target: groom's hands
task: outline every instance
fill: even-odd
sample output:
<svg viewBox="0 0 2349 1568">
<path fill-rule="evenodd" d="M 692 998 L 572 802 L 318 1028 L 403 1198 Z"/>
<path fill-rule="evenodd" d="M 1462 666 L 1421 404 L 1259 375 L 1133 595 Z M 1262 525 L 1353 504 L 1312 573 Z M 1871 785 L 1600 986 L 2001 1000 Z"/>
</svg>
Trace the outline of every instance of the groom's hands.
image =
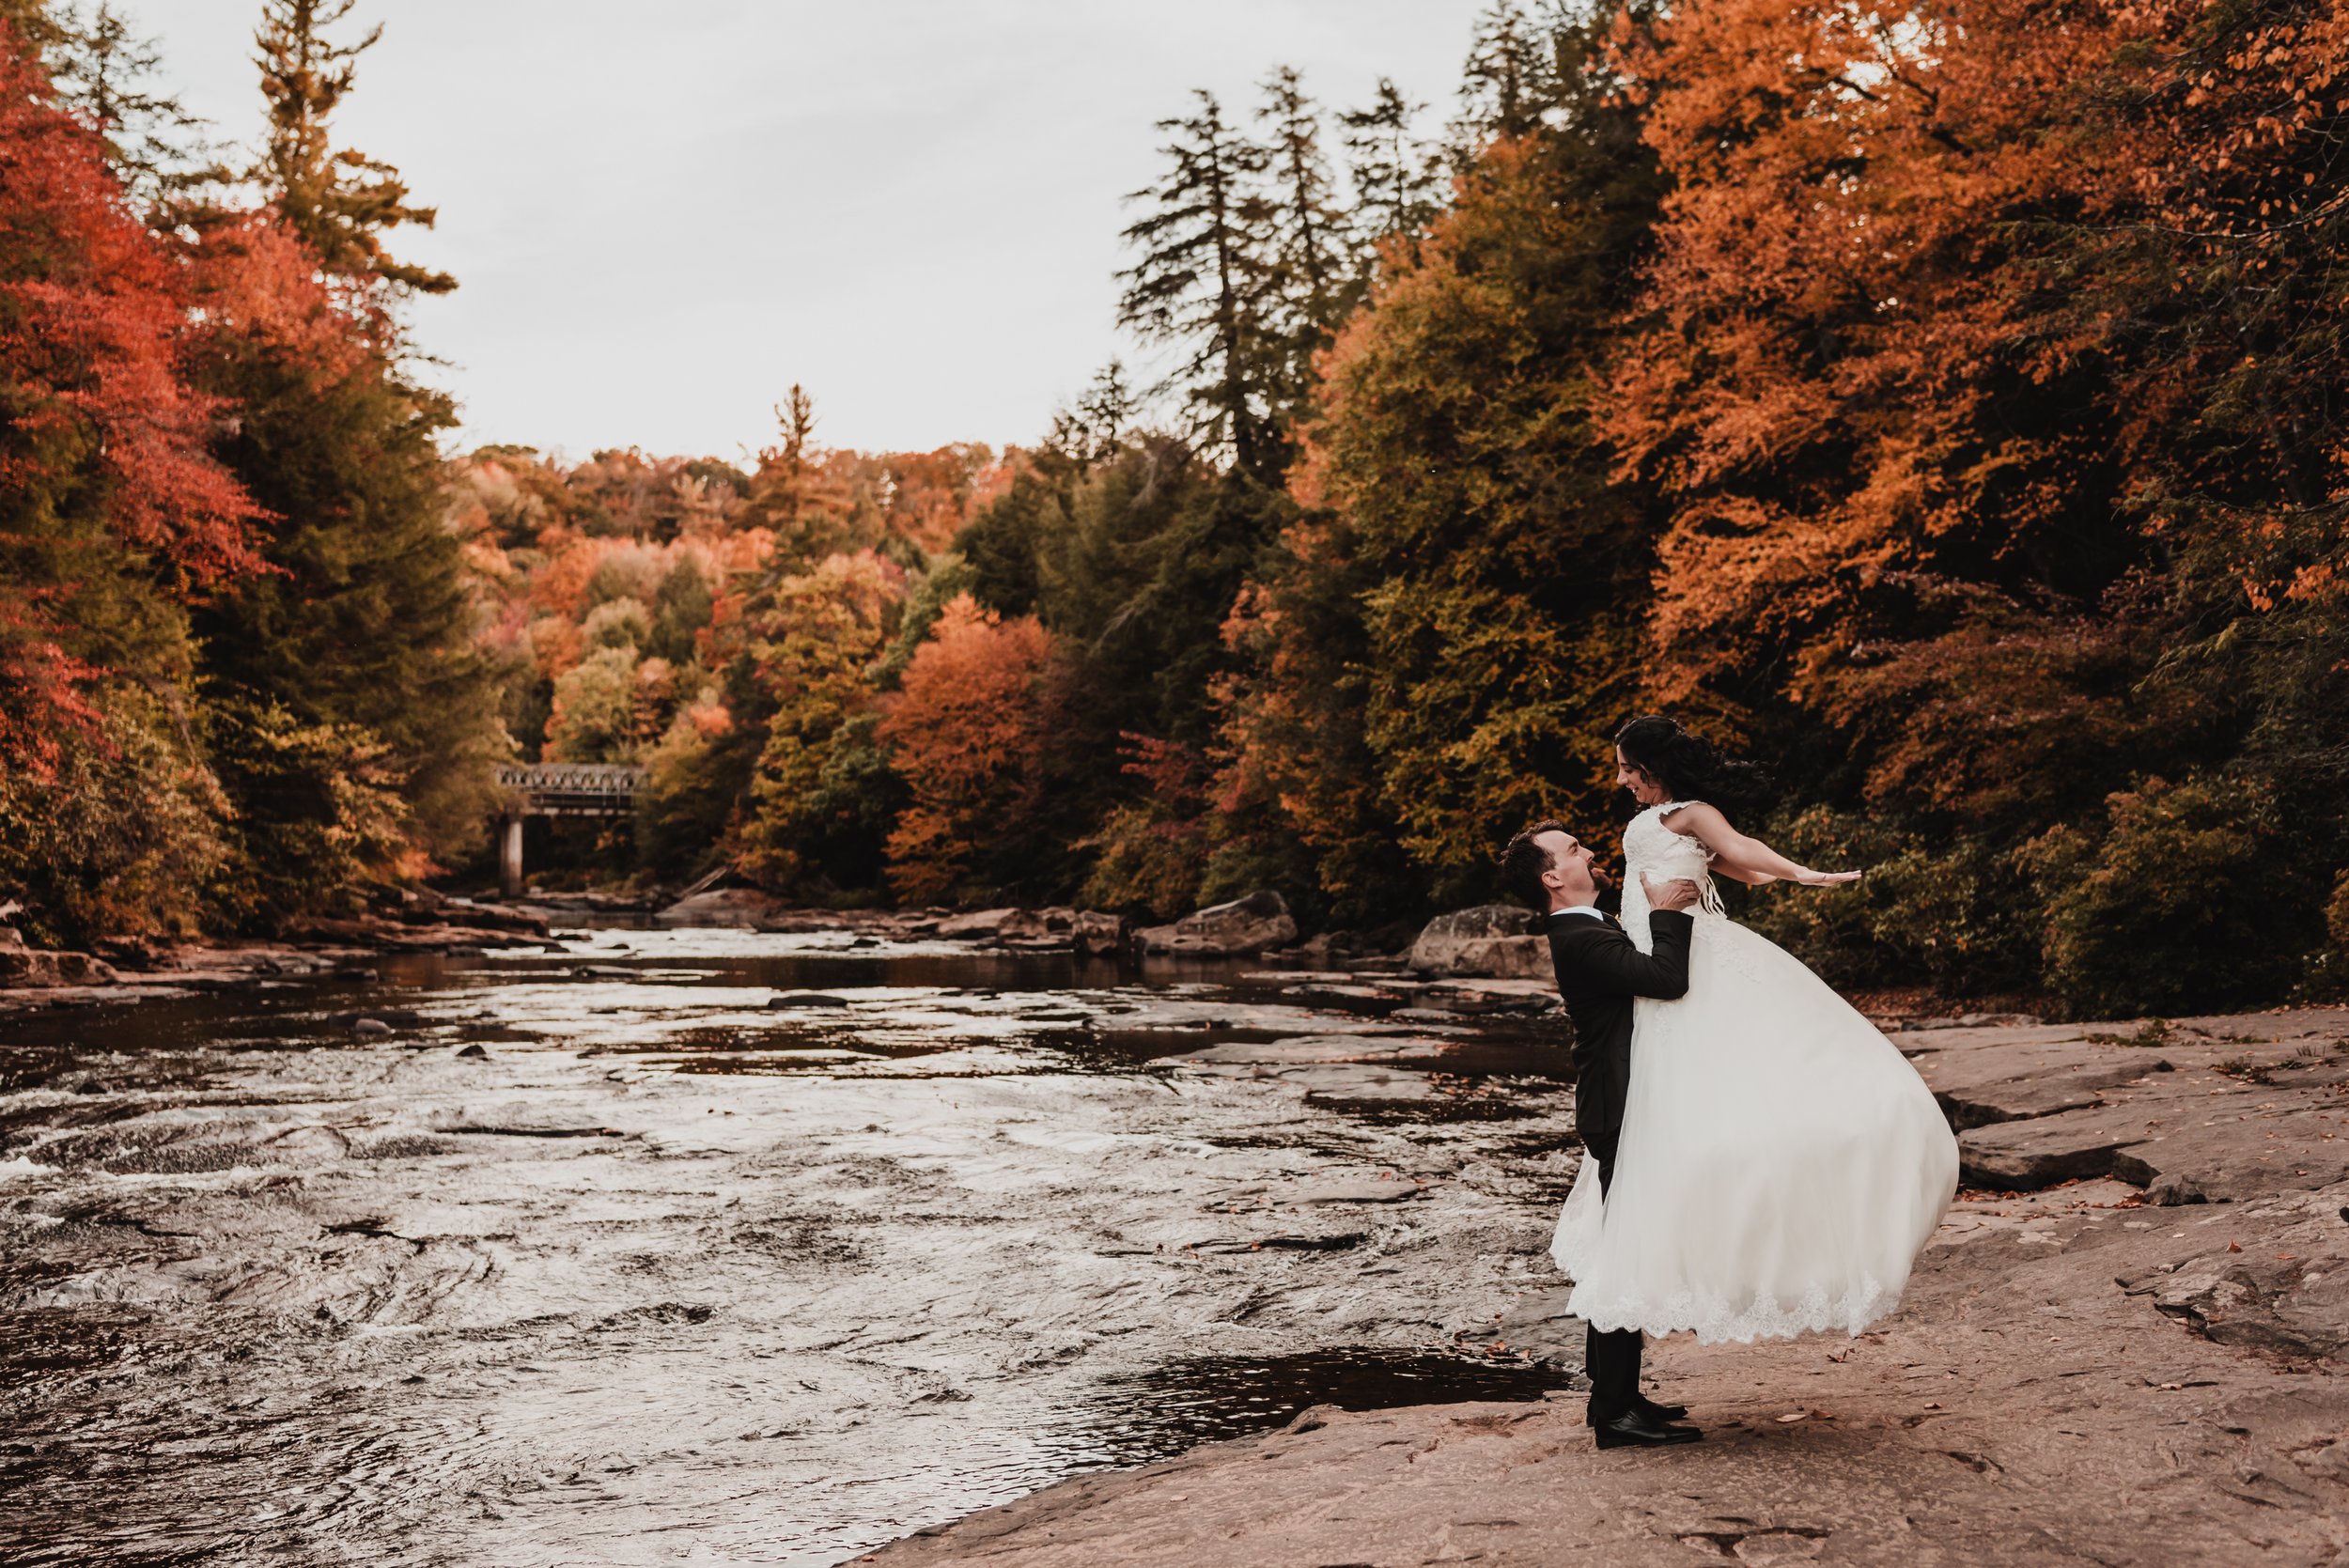
<svg viewBox="0 0 2349 1568">
<path fill-rule="evenodd" d="M 1641 873 L 1641 881 L 1651 910 L 1685 911 L 1698 903 L 1701 893 L 1696 883 L 1688 879 L 1673 879 L 1658 885 L 1648 874 Z"/>
</svg>

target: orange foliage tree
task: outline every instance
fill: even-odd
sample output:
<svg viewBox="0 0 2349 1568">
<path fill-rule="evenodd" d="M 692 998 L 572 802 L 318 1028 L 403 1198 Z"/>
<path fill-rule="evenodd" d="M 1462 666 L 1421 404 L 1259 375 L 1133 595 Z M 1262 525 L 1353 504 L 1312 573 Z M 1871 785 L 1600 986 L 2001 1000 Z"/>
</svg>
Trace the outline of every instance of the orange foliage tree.
<svg viewBox="0 0 2349 1568">
<path fill-rule="evenodd" d="M 2342 419 L 2344 8 L 2335 0 L 2210 7 L 2196 0 L 1967 0 L 1906 14 L 1708 0 L 1620 31 L 1620 55 L 1674 191 L 1667 201 L 1643 330 L 1620 357 L 1603 428 L 1669 505 L 1651 622 L 1662 700 L 1727 718 L 1792 758 L 1808 798 L 1857 802 L 1922 835 L 1897 851 L 1915 874 L 1872 880 L 1885 942 L 1937 942 L 1952 985 L 2033 985 L 2064 921 L 2165 920 L 2156 898 L 2138 915 L 2074 896 L 2142 850 L 2158 815 L 2113 808 L 2111 840 L 2098 838 L 2107 794 L 2175 768 L 2266 775 L 2264 789 L 2190 782 L 2183 800 L 2254 800 L 2349 754 L 2349 690 L 2331 584 L 2343 548 Z M 2249 944 L 2299 953 L 2323 932 L 2288 899 L 2248 902 L 2232 924 Z M 2337 793 L 2302 800 L 2320 842 L 2341 841 Z M 2215 946 L 2183 989 L 2211 996 L 2229 959 Z M 2065 990 L 2100 1007 L 2120 1004 L 2067 959 Z M 2238 886 L 2253 886 L 2263 835 L 2247 817 Z M 2022 852 L 2033 836 L 2080 819 L 2062 854 Z M 1983 937 L 1983 912 L 2002 911 L 2007 936 Z M 2123 941 L 2167 948 L 2152 927 Z"/>
<path fill-rule="evenodd" d="M 887 701 L 879 732 L 911 799 L 887 841 L 890 883 L 902 898 L 926 901 L 945 896 L 977 874 L 1016 867 L 1038 830 L 1055 724 L 1050 677 L 1053 641 L 1033 616 L 1005 617 L 982 610 L 967 593 L 950 600 L 906 670 L 901 690 Z"/>
<path fill-rule="evenodd" d="M 111 674 L 175 681 L 188 673 L 181 604 L 260 567 L 252 546 L 258 507 L 208 450 L 223 406 L 191 389 L 186 372 L 185 277 L 154 237 L 131 215 L 101 136 L 59 106 L 46 74 L 13 25 L 0 20 L 0 766 L 46 769 L 56 761 L 61 734 L 96 731 L 89 687 Z"/>
</svg>

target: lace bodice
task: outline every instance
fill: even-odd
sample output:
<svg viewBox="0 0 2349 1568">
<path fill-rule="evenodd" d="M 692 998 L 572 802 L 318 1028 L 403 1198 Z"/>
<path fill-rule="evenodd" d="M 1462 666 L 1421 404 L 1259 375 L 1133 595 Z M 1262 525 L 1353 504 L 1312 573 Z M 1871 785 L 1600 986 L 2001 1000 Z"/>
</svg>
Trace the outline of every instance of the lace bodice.
<svg viewBox="0 0 2349 1568">
<path fill-rule="evenodd" d="M 1702 892 L 1701 908 L 1718 915 L 1723 908 L 1709 874 L 1710 853 L 1695 837 L 1674 831 L 1664 822 L 1667 815 L 1693 802 L 1668 801 L 1643 811 L 1626 826 L 1623 838 L 1625 871 L 1622 892 L 1622 909 L 1625 927 L 1643 952 L 1649 944 L 1645 920 L 1649 910 L 1641 880 L 1642 873 L 1660 883 L 1672 879 L 1693 880 Z"/>
</svg>

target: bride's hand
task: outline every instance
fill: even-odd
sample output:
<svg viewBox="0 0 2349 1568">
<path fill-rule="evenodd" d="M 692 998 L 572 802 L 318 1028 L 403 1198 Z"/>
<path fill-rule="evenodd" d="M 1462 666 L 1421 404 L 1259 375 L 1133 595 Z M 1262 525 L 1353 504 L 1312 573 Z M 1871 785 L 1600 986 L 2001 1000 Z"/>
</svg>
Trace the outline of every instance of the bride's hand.
<svg viewBox="0 0 2349 1568">
<path fill-rule="evenodd" d="M 1797 878 L 1802 885 L 1816 887 L 1837 887 L 1859 880 L 1864 874 L 1859 871 L 1822 872 L 1806 869 Z"/>
</svg>

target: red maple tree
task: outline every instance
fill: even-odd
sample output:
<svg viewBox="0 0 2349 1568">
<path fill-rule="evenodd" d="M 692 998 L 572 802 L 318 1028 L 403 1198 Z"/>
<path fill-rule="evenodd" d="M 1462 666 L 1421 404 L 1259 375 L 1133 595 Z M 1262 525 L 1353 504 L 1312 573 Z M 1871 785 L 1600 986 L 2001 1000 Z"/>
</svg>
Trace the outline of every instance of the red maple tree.
<svg viewBox="0 0 2349 1568">
<path fill-rule="evenodd" d="M 261 511 L 206 449 L 222 407 L 189 389 L 183 359 L 188 323 L 182 271 L 128 208 L 99 135 L 59 105 L 39 59 L 12 26 L 0 22 L 0 760 L 43 772 L 54 762 L 60 728 L 88 728 L 96 719 L 86 692 L 117 652 L 106 628 L 82 624 L 81 604 L 92 576 L 125 569 L 148 581 L 163 600 L 182 602 L 227 580 L 260 568 L 250 531 Z"/>
</svg>

